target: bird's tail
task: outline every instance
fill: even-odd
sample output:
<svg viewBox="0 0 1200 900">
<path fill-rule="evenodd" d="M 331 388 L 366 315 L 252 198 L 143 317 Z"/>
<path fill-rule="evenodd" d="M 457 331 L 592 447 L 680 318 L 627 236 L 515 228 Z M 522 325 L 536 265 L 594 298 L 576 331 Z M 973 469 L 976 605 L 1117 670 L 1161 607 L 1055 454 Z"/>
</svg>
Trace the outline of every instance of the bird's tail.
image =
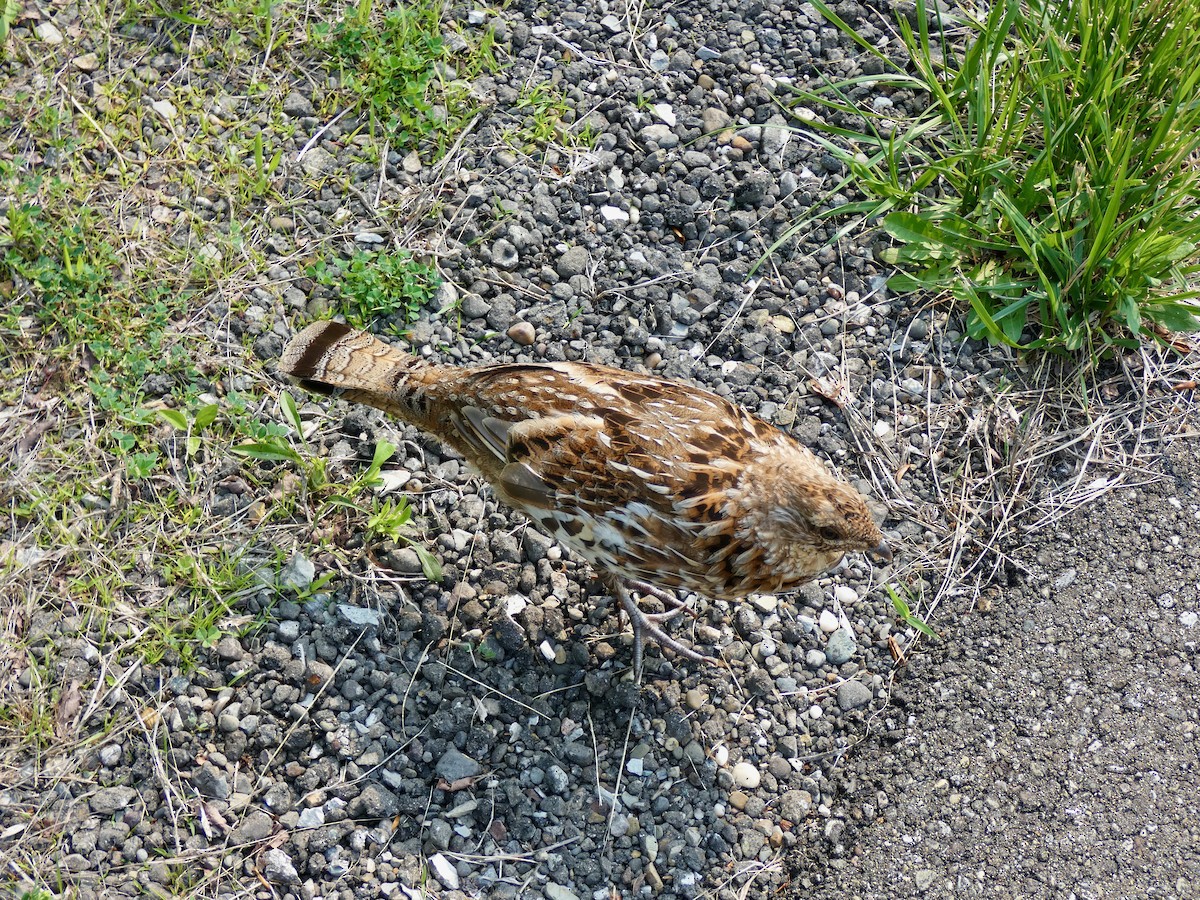
<svg viewBox="0 0 1200 900">
<path fill-rule="evenodd" d="M 305 388 L 325 394 L 334 394 L 379 408 L 424 427 L 433 413 L 424 388 L 448 375 L 450 371 L 393 347 L 365 332 L 331 320 L 314 322 L 295 336 L 285 349 L 279 361 L 279 370 L 295 379 Z"/>
</svg>

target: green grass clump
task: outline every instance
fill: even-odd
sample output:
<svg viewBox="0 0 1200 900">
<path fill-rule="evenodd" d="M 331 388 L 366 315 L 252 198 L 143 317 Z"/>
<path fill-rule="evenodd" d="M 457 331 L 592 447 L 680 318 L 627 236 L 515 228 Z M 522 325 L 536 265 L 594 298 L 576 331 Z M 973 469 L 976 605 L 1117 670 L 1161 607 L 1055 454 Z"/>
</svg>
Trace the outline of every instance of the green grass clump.
<svg viewBox="0 0 1200 900">
<path fill-rule="evenodd" d="M 862 118 L 863 130 L 838 127 L 811 116 L 807 124 L 824 132 L 816 139 L 849 167 L 848 180 L 869 198 L 831 211 L 877 217 L 897 243 L 883 257 L 906 270 L 890 282 L 897 290 L 949 290 L 968 310 L 968 334 L 1015 347 L 1098 353 L 1111 345 L 1134 346 L 1149 326 L 1178 331 L 1199 330 L 1196 281 L 1200 231 L 1200 4 L 1185 0 L 1103 3 L 1096 0 L 998 0 L 983 19 L 954 29 L 938 15 L 938 32 L 931 33 L 925 0 L 916 2 L 915 27 L 901 16 L 897 24 L 911 67 L 901 68 L 841 20 L 820 0 L 813 0 L 823 15 L 883 63 L 883 74 L 859 76 L 800 94 L 801 101 Z M 915 91 L 931 103 L 914 121 L 896 123 L 848 98 L 885 88 Z"/>
<path fill-rule="evenodd" d="M 74 223 L 52 222 L 52 214 L 36 202 L 21 202 L 10 205 L 0 223 L 0 283 L 10 295 L 2 324 L 16 334 L 21 315 L 32 318 L 58 358 L 85 366 L 90 392 L 102 410 L 126 414 L 139 405 L 143 381 L 149 376 L 188 368 L 183 349 L 167 345 L 164 338 L 179 301 L 164 284 L 135 287 L 120 277 L 123 263 L 113 245 L 103 237 L 99 213 L 84 206 L 75 211 Z"/>
<path fill-rule="evenodd" d="M 432 299 L 440 283 L 435 266 L 421 262 L 405 251 L 393 253 L 356 251 L 349 259 L 337 258 L 332 267 L 322 261 L 310 267 L 310 273 L 320 284 L 338 287 L 341 295 L 339 309 L 348 323 L 360 328 L 369 328 L 377 320 L 399 315 L 404 326 L 415 321 L 422 307 Z"/>
<path fill-rule="evenodd" d="M 450 41 L 442 32 L 440 3 L 435 0 L 415 0 L 388 10 L 382 17 L 371 17 L 372 0 L 359 0 L 343 20 L 324 32 L 327 50 L 340 69 L 340 80 L 367 113 L 375 126 L 383 129 L 395 148 L 414 149 L 430 140 L 440 156 L 475 112 L 467 79 L 495 67 L 492 33 L 487 31 L 474 46 L 456 33 Z"/>
</svg>

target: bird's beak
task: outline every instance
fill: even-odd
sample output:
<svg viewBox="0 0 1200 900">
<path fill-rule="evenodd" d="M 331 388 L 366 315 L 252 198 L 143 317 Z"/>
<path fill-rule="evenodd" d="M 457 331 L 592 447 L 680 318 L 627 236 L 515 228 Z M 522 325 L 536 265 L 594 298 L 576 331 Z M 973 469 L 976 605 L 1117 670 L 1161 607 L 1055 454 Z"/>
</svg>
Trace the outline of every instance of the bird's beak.
<svg viewBox="0 0 1200 900">
<path fill-rule="evenodd" d="M 877 546 L 866 551 L 866 554 L 879 563 L 890 563 L 893 557 L 892 550 L 885 541 L 881 541 Z"/>
</svg>

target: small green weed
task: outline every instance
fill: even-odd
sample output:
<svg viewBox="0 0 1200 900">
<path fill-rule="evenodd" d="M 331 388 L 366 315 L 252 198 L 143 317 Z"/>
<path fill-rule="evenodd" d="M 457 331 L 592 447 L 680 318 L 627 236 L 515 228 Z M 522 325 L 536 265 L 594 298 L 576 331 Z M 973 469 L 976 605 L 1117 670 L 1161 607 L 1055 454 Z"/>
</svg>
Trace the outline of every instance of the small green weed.
<svg viewBox="0 0 1200 900">
<path fill-rule="evenodd" d="M 839 190 L 853 183 L 868 197 L 829 212 L 883 219 L 883 227 L 898 243 L 883 256 L 906 270 L 890 282 L 897 290 L 950 290 L 967 311 L 969 335 L 1024 349 L 1100 352 L 1111 345 L 1132 346 L 1149 330 L 1200 330 L 1197 251 L 1200 240 L 1200 66 L 1200 5 L 1174 0 L 1108 4 L 1089 0 L 998 0 L 982 21 L 969 21 L 966 45 L 952 44 L 938 8 L 938 33 L 931 31 L 926 0 L 916 0 L 915 27 L 900 15 L 898 27 L 915 75 L 898 65 L 838 17 L 823 0 L 813 0 L 821 14 L 881 62 L 885 74 L 860 76 L 798 94 L 801 101 L 866 120 L 867 130 L 857 131 L 805 116 L 818 141 L 847 165 L 850 174 Z M 885 122 L 886 115 L 848 99 L 866 85 L 916 92 L 932 102 L 913 122 Z"/>
<path fill-rule="evenodd" d="M 494 38 L 489 31 L 473 46 L 458 33 L 442 34 L 441 3 L 436 0 L 414 0 L 387 11 L 382 17 L 372 17 L 373 0 L 360 0 L 334 27 L 319 26 L 314 29 L 325 39 L 325 49 L 340 68 L 340 80 L 396 148 L 415 149 L 430 141 L 440 156 L 476 110 L 467 79 L 495 67 Z"/>
<path fill-rule="evenodd" d="M 55 354 L 87 365 L 89 389 L 101 408 L 123 415 L 138 407 L 145 378 L 152 374 L 189 369 L 183 348 L 166 343 L 166 332 L 178 301 L 167 284 L 142 284 L 136 296 L 129 285 L 117 279 L 122 265 L 114 247 L 96 235 L 104 233 L 98 212 L 85 207 L 76 211 L 77 220 L 74 224 L 52 223 L 41 206 L 29 202 L 11 204 L 0 229 L 0 282 L 12 282 L 16 302 L 40 325 Z M 25 185 L 22 190 L 34 191 L 34 185 Z"/>
<path fill-rule="evenodd" d="M 525 114 L 521 124 L 516 133 L 517 140 L 528 149 L 544 146 L 551 143 L 561 143 L 569 139 L 563 120 L 571 109 L 561 91 L 547 80 L 527 86 L 520 93 L 515 107 Z"/>
<path fill-rule="evenodd" d="M 364 492 L 376 490 L 383 485 L 382 467 L 394 455 L 397 448 L 389 442 L 381 441 L 376 444 L 371 463 L 347 485 L 338 485 L 327 479 L 324 459 L 313 454 L 303 436 L 302 423 L 295 402 L 286 391 L 281 396 L 281 411 L 297 436 L 295 444 L 282 436 L 273 436 L 264 440 L 245 443 L 232 448 L 233 454 L 247 458 L 273 462 L 284 461 L 294 464 L 305 474 L 305 483 L 310 493 L 318 500 L 317 517 L 339 508 L 366 516 L 367 535 L 405 543 L 417 553 L 424 574 L 432 581 L 438 581 L 443 577 L 439 561 L 410 535 L 412 512 L 406 498 L 386 499 L 374 496 L 369 507 L 363 507 L 358 499 Z"/>
<path fill-rule="evenodd" d="M 411 324 L 436 292 L 440 279 L 434 266 L 420 262 L 407 252 L 392 253 L 356 251 L 350 259 L 336 259 L 332 267 L 322 261 L 309 268 L 309 274 L 321 284 L 338 288 L 343 298 L 339 308 L 349 323 L 360 328 L 369 328 L 379 319 L 399 315 L 402 325 Z"/>
<path fill-rule="evenodd" d="M 912 610 L 907 600 L 890 584 L 885 587 L 899 619 L 906 625 L 915 629 L 925 635 L 936 640 L 938 639 L 937 633 L 918 616 Z"/>
</svg>

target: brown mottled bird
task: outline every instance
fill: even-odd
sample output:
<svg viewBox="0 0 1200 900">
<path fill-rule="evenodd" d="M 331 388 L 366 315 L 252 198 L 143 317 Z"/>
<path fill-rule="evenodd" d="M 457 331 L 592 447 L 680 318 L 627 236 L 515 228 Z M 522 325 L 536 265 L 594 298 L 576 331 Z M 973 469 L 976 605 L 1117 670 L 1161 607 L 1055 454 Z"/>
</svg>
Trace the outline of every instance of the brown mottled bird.
<svg viewBox="0 0 1200 900">
<path fill-rule="evenodd" d="M 307 326 L 285 349 L 278 367 L 306 387 L 378 407 L 440 438 L 479 470 L 503 500 L 591 563 L 630 616 L 635 636 L 635 669 L 639 670 L 645 633 L 689 659 L 708 660 L 668 635 L 659 624 L 682 611 L 682 601 L 661 588 L 677 588 L 735 602 L 752 593 L 793 589 L 836 564 L 847 551 L 866 551 L 887 560 L 892 555 L 859 492 L 833 477 L 817 457 L 785 433 L 711 392 L 674 381 L 585 363 L 503 364 L 471 369 L 430 363 L 332 320 Z M 630 589 L 662 599 L 668 611 L 648 614 L 640 609 Z"/>
</svg>

